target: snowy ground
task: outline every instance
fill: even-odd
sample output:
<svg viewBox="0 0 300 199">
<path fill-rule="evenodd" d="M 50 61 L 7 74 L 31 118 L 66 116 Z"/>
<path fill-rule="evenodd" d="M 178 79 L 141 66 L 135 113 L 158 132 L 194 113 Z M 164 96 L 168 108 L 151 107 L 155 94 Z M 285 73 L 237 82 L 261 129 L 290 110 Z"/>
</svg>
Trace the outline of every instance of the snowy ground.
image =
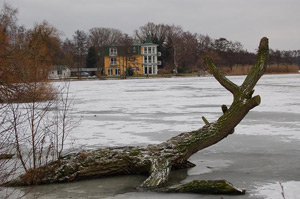
<svg viewBox="0 0 300 199">
<path fill-rule="evenodd" d="M 215 121 L 221 114 L 221 104 L 230 105 L 232 98 L 231 94 L 218 84 L 213 77 L 199 77 L 197 78 L 183 78 L 123 80 L 89 81 L 77 81 L 71 83 L 71 92 L 75 94 L 74 109 L 75 118 L 81 121 L 68 138 L 67 142 L 69 149 L 77 148 L 93 148 L 109 146 L 134 145 L 146 145 L 163 141 L 182 132 L 194 130 L 201 127 L 203 123 L 200 117 L 204 116 L 210 121 Z M 282 199 L 280 182 L 282 185 L 286 199 L 295 199 L 300 196 L 300 158 L 300 131 L 300 75 L 264 75 L 256 87 L 255 94 L 259 94 L 262 98 L 262 104 L 251 111 L 236 129 L 234 134 L 217 144 L 194 155 L 191 160 L 198 166 L 188 170 L 174 172 L 170 183 L 186 182 L 195 179 L 225 179 L 237 186 L 246 188 L 248 193 L 244 196 L 223 196 L 223 198 Z M 99 179 L 68 184 L 63 184 L 37 187 L 36 191 L 43 194 L 45 198 L 173 198 L 221 198 L 221 196 L 201 196 L 189 194 L 165 194 L 137 192 L 133 189 L 146 178 L 144 176 L 124 176 L 105 179 Z M 244 76 L 228 77 L 239 85 L 243 80 Z"/>
</svg>

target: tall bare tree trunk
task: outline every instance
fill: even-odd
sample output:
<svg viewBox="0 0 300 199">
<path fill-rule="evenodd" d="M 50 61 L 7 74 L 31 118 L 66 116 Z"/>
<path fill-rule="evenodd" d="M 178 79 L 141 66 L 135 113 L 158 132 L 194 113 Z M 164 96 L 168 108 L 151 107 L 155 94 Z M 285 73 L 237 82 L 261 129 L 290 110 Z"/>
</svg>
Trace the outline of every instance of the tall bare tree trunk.
<svg viewBox="0 0 300 199">
<path fill-rule="evenodd" d="M 176 46 L 175 44 L 173 48 L 174 48 L 173 57 L 174 55 L 174 72 L 177 77 L 178 74 L 178 67 L 177 56 L 176 52 L 177 54 L 176 49 L 177 51 Z"/>
<path fill-rule="evenodd" d="M 67 155 L 61 159 L 60 164 L 54 162 L 39 169 L 41 175 L 38 183 L 42 184 L 60 182 L 68 182 L 83 179 L 94 178 L 104 176 L 126 174 L 146 174 L 150 176 L 142 183 L 141 187 L 148 188 L 157 188 L 163 186 L 168 182 L 168 178 L 172 169 L 188 168 L 194 165 L 187 160 L 195 153 L 218 142 L 228 136 L 251 109 L 259 105 L 261 100 L 259 95 L 252 97 L 254 91 L 253 89 L 257 82 L 263 74 L 266 68 L 269 51 L 267 38 L 262 38 L 259 46 L 259 50 L 256 64 L 251 70 L 242 85 L 238 86 L 224 76 L 212 62 L 208 56 L 205 60 L 216 80 L 233 95 L 233 101 L 230 107 L 222 105 L 223 114 L 217 121 L 209 123 L 203 116 L 205 124 L 202 128 L 191 132 L 183 133 L 168 140 L 160 144 L 150 145 L 143 147 L 129 147 L 109 148 L 84 151 L 74 154 Z M 31 182 L 28 178 L 28 174 L 25 174 L 10 182 L 6 185 L 27 185 Z"/>
</svg>

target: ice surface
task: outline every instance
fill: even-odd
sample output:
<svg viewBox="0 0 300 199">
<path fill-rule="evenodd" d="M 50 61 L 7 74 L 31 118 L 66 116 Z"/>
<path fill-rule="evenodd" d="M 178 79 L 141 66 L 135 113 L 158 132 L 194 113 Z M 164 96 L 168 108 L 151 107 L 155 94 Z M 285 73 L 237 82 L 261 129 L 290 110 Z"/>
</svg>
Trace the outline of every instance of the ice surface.
<svg viewBox="0 0 300 199">
<path fill-rule="evenodd" d="M 298 181 L 290 181 L 286 182 L 282 182 L 270 183 L 256 186 L 258 194 L 256 195 L 261 195 L 265 198 L 263 199 L 284 199 L 282 198 L 291 199 L 298 199 L 300 196 L 300 182 Z M 253 194 L 254 196 L 257 194 Z M 283 196 L 284 194 L 284 198 Z"/>
<path fill-rule="evenodd" d="M 81 118 L 81 123 L 70 135 L 67 141 L 70 147 L 90 147 L 125 145 L 141 145 L 157 143 L 182 132 L 193 130 L 200 128 L 203 124 L 201 117 L 204 116 L 210 121 L 216 120 L 221 113 L 220 105 L 225 104 L 230 105 L 232 98 L 231 94 L 222 87 L 219 84 L 213 77 L 201 77 L 197 78 L 180 78 L 158 79 L 128 80 L 86 81 L 75 81 L 71 83 L 71 92 L 75 94 L 74 117 Z M 261 105 L 252 110 L 247 117 L 236 129 L 236 134 L 255 135 L 264 135 L 279 136 L 286 141 L 293 139 L 300 139 L 300 134 L 298 131 L 300 124 L 299 120 L 300 116 L 300 75 L 265 75 L 258 83 L 255 94 L 259 94 L 262 98 Z M 241 84 L 245 76 L 231 76 L 230 79 L 236 83 Z"/>
</svg>

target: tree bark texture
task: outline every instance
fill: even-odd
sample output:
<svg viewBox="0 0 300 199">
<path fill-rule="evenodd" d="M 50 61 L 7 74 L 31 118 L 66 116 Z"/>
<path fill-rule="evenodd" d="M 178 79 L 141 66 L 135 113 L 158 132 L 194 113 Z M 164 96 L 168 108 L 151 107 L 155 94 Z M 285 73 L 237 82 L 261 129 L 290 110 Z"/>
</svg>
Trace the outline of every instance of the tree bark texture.
<svg viewBox="0 0 300 199">
<path fill-rule="evenodd" d="M 256 65 L 251 70 L 241 86 L 236 85 L 224 76 L 207 56 L 205 60 L 216 80 L 233 95 L 233 101 L 229 108 L 222 104 L 223 115 L 220 116 L 217 121 L 211 123 L 203 117 L 205 124 L 202 128 L 194 131 L 180 134 L 162 143 L 154 145 L 150 145 L 142 147 L 118 147 L 84 151 L 67 155 L 61 158 L 60 162 L 54 162 L 44 166 L 35 170 L 31 170 L 6 184 L 11 186 L 16 185 L 21 185 L 44 184 L 62 182 L 69 182 L 84 179 L 97 178 L 102 176 L 136 174 L 144 174 L 150 176 L 141 184 L 141 188 L 154 189 L 167 185 L 168 178 L 172 169 L 190 168 L 194 165 L 187 160 L 195 153 L 218 142 L 228 136 L 251 109 L 259 105 L 261 100 L 259 95 L 252 97 L 254 87 L 266 69 L 269 50 L 267 38 L 261 38 Z"/>
</svg>

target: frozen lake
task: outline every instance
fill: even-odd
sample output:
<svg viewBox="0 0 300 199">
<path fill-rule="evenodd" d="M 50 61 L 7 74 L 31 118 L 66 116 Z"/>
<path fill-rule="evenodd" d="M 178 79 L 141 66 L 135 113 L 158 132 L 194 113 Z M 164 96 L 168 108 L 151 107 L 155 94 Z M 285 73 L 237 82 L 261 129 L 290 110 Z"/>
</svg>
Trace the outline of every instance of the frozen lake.
<svg viewBox="0 0 300 199">
<path fill-rule="evenodd" d="M 200 117 L 204 116 L 210 121 L 215 121 L 222 113 L 221 104 L 231 105 L 232 95 L 226 90 L 212 77 L 194 77 L 192 78 L 177 78 L 125 80 L 87 81 L 76 81 L 71 83 L 71 93 L 75 94 L 74 105 L 74 116 L 82 121 L 69 136 L 67 141 L 69 149 L 94 148 L 109 146 L 138 145 L 144 145 L 162 142 L 180 133 L 197 129 L 204 125 Z M 286 199 L 293 199 L 299 197 L 300 193 L 300 147 L 300 75 L 264 75 L 255 88 L 255 94 L 261 96 L 262 100 L 261 105 L 253 109 L 243 121 L 237 127 L 234 134 L 213 146 L 197 153 L 190 160 L 198 166 L 191 169 L 172 172 L 171 183 L 187 182 L 196 179 L 225 179 L 237 186 L 247 189 L 247 194 L 243 196 L 223 196 L 223 198 L 282 199 L 280 183 L 282 183 Z M 37 194 L 42 194 L 42 198 L 156 198 L 221 198 L 221 196 L 198 195 L 188 194 L 162 194 L 147 192 L 138 192 L 133 188 L 138 185 L 147 177 L 143 176 L 120 176 L 122 177 L 105 178 L 66 184 L 41 186 L 34 188 Z M 242 83 L 246 76 L 231 76 L 231 80 L 238 84 Z M 28 195 L 29 199 L 34 195 Z"/>
</svg>

